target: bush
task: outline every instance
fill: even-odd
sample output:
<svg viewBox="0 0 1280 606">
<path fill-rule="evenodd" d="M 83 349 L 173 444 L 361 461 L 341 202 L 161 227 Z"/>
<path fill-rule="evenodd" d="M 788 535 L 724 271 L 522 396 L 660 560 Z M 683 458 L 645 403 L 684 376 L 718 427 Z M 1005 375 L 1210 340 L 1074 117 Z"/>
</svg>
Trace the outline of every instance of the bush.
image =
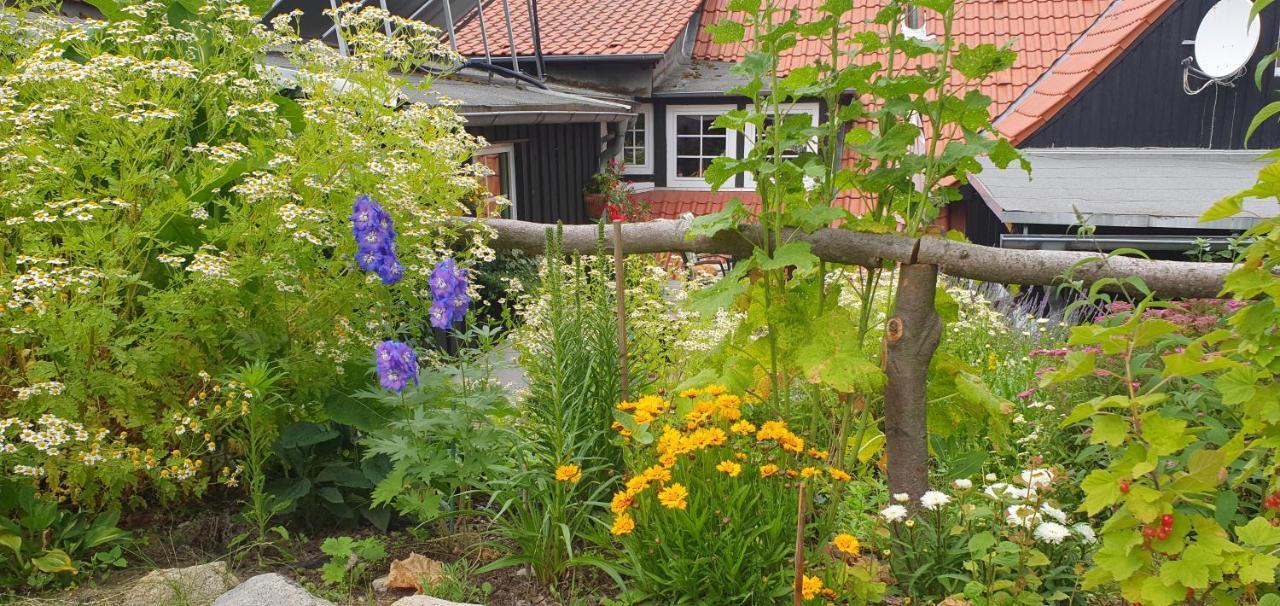
<svg viewBox="0 0 1280 606">
<path fill-rule="evenodd" d="M 449 220 L 467 210 L 460 201 L 477 183 L 463 162 L 478 145 L 450 108 L 393 103 L 406 81 L 389 75 L 427 62 L 444 66 L 457 59 L 426 25 L 393 17 L 394 37 L 382 33 L 384 14 L 376 10 L 343 11 L 344 33 L 354 52 L 350 57 L 291 34 L 287 18 L 266 29 L 243 3 L 233 0 L 124 4 L 101 1 L 110 23 L 68 23 L 6 6 L 0 52 L 0 184 L 7 204 L 0 230 L 0 405 L 11 427 L 79 422 L 60 459 L 0 453 L 3 472 L 37 476 L 42 490 L 90 506 L 126 499 L 173 498 L 202 492 L 234 458 L 219 430 L 236 419 L 208 388 L 249 362 L 270 361 L 284 378 L 278 383 L 288 415 L 319 418 L 344 389 L 345 375 L 384 333 L 424 333 L 420 311 L 412 307 L 436 260 L 458 247 L 488 258 L 483 228 Z M 344 232 L 355 196 L 374 193 L 396 221 L 405 276 L 396 286 L 373 291 L 362 287 L 374 277 L 354 270 L 355 241 Z M 291 69 L 269 68 L 268 51 L 283 51 Z M 4 445 L 40 446 L 21 437 Z"/>
</svg>

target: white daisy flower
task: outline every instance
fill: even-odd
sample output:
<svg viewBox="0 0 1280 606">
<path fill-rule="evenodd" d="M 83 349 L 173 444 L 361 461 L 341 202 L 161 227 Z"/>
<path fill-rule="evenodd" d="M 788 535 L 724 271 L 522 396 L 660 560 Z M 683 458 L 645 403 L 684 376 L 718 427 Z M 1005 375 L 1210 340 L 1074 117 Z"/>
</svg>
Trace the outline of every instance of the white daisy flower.
<svg viewBox="0 0 1280 606">
<path fill-rule="evenodd" d="M 923 508 L 931 510 L 936 510 L 946 505 L 951 501 L 951 497 L 939 491 L 928 491 L 922 495 L 920 501 Z"/>
<path fill-rule="evenodd" d="M 1055 522 L 1045 522 L 1037 526 L 1034 532 L 1035 538 L 1050 544 L 1056 545 L 1062 543 L 1065 539 L 1070 537 L 1071 531 L 1066 527 Z"/>
<path fill-rule="evenodd" d="M 907 517 L 908 513 L 906 508 L 900 505 L 891 505 L 880 511 L 880 515 L 888 522 L 892 523 L 902 521 Z"/>
</svg>

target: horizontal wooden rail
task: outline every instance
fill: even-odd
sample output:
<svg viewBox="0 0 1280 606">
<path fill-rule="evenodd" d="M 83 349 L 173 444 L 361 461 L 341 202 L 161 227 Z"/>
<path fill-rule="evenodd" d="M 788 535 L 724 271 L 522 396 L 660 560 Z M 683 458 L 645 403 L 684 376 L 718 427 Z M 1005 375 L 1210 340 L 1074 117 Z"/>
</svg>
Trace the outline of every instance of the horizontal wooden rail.
<svg viewBox="0 0 1280 606">
<path fill-rule="evenodd" d="M 827 228 L 809 233 L 796 230 L 784 233 L 784 239 L 809 241 L 813 254 L 829 262 L 851 265 L 873 266 L 882 260 L 937 265 L 940 271 L 951 276 L 1005 284 L 1036 285 L 1057 285 L 1070 270 L 1072 278 L 1088 284 L 1107 278 L 1138 277 L 1164 298 L 1219 297 L 1226 276 L 1233 268 L 1231 264 L 1154 260 L 1082 252 L 1004 249 L 937 238 L 916 239 L 892 234 L 878 234 Z M 751 255 L 759 234 L 759 226 L 746 226 L 736 232 L 722 232 L 714 237 L 688 238 L 688 222 L 665 219 L 623 225 L 621 250 L 626 254 L 665 252 L 715 253 L 739 256 Z M 485 222 L 496 232 L 495 248 L 520 250 L 536 255 L 544 249 L 547 224 L 491 218 Z M 587 253 L 596 251 L 597 225 L 572 225 L 564 227 L 564 250 Z M 605 230 L 606 251 L 613 253 L 613 230 Z"/>
</svg>

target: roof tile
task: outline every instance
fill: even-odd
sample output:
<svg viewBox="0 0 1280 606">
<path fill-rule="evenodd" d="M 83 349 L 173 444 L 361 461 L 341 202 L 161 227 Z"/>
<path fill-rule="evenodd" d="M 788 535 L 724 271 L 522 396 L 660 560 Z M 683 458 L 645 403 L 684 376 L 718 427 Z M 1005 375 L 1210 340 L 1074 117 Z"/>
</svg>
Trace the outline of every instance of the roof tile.
<svg viewBox="0 0 1280 606">
<path fill-rule="evenodd" d="M 701 0 L 539 0 L 538 11 L 542 53 L 547 56 L 664 54 L 671 48 L 701 5 Z M 488 37 L 488 53 L 497 56 L 509 55 L 511 51 L 506 29 L 502 1 L 488 1 L 482 11 Z M 533 51 L 528 1 L 508 1 L 517 53 L 529 56 Z M 485 42 L 480 31 L 480 21 L 473 10 L 469 19 L 460 23 L 456 30 L 458 49 L 463 55 L 476 56 L 485 54 Z"/>
</svg>

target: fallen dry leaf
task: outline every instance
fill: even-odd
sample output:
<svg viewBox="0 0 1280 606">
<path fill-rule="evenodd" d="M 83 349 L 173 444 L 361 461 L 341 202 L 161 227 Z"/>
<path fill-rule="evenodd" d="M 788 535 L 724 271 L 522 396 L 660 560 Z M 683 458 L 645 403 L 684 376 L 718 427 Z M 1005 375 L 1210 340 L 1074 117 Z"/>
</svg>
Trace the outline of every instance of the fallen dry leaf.
<svg viewBox="0 0 1280 606">
<path fill-rule="evenodd" d="M 423 582 L 436 583 L 441 579 L 442 563 L 416 553 L 412 553 L 403 560 L 393 560 L 390 565 L 387 580 L 387 587 L 394 589 L 412 589 L 420 593 L 423 591 Z"/>
</svg>

